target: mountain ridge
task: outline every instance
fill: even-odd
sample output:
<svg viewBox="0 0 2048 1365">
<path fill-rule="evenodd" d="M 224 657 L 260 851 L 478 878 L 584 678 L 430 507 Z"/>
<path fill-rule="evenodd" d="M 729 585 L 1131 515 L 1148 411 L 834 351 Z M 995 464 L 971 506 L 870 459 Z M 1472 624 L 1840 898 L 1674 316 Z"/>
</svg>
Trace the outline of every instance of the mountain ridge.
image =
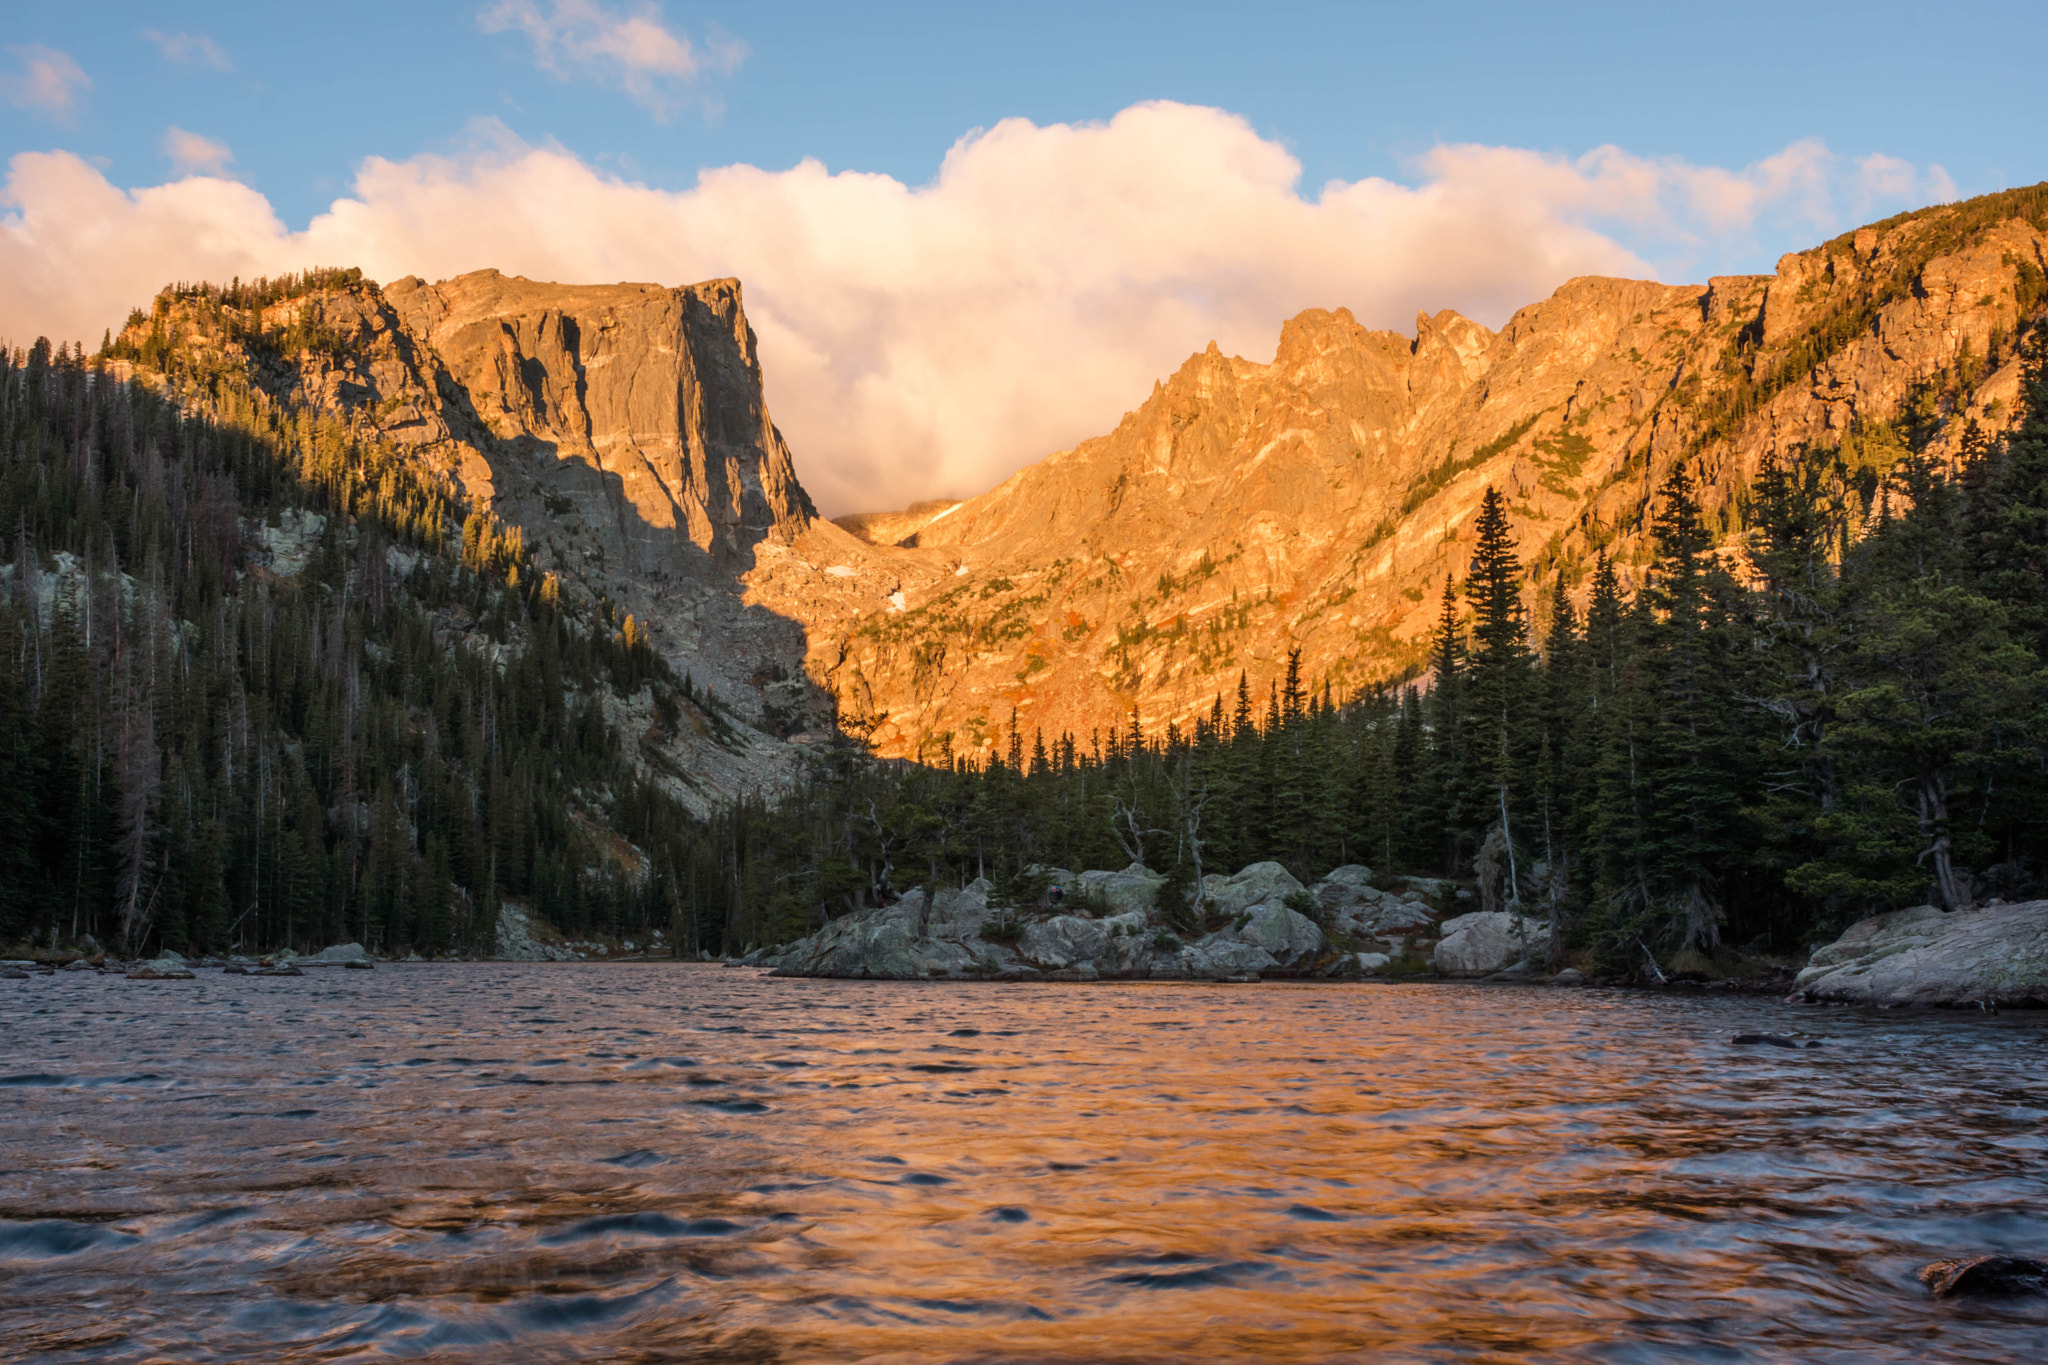
<svg viewBox="0 0 2048 1365">
<path fill-rule="evenodd" d="M 241 365 L 285 399 L 341 415 L 438 469 L 455 496 L 522 530 L 537 569 L 558 574 L 568 595 L 637 625 L 674 666 L 715 687 L 759 744 L 737 765 L 705 752 L 710 793 L 768 784 L 838 720 L 888 757 L 993 756 L 1012 740 L 1129 723 L 1185 723 L 1243 680 L 1263 694 L 1297 652 L 1313 683 L 1342 691 L 1415 674 L 1447 580 L 1463 578 L 1470 520 L 1487 485 L 1507 494 L 1536 612 L 1555 579 L 1580 594 L 1593 556 L 1608 553 L 1628 584 L 1646 557 L 1646 513 L 1657 485 L 1681 462 L 1695 464 L 1716 533 L 1739 537 L 1748 482 L 1768 463 L 1815 451 L 1866 505 L 1883 468 L 1911 445 L 1946 454 L 2009 419 L 2017 384 L 2016 339 L 2042 305 L 2048 186 L 1895 216 L 1782 258 L 1773 274 L 1720 276 L 1690 286 L 1579 276 L 1493 330 L 1449 310 L 1417 316 L 1414 335 L 1364 328 L 1347 309 L 1307 309 L 1285 321 L 1269 364 L 1200 349 L 1106 433 L 1050 455 L 975 498 L 828 520 L 817 517 L 761 395 L 760 362 L 734 280 L 691 285 L 547 285 L 482 270 L 441 282 L 357 283 L 286 304 L 262 326 L 312 326 L 320 343 L 288 363 L 232 347 L 169 294 L 122 332 L 122 349 L 141 355 L 167 327 L 187 326 L 177 346 Z"/>
<path fill-rule="evenodd" d="M 1698 467 L 1709 512 L 1724 538 L 1740 534 L 1748 483 L 1767 462 L 1824 450 L 1867 498 L 1879 469 L 1913 443 L 1944 456 L 2009 419 L 2018 382 L 2015 338 L 2039 312 L 2048 192 L 2036 187 L 1889 219 L 1781 259 L 1773 275 L 1719 276 L 1695 286 L 1581 276 L 1515 314 L 1497 333 L 1450 312 L 1418 316 L 1415 337 L 1363 329 L 1346 311 L 1307 310 L 1285 323 L 1270 365 L 1199 351 L 1106 434 L 1045 458 L 919 530 L 901 557 L 937 555 L 963 573 L 824 641 L 813 630 L 812 669 L 870 721 L 884 753 L 1001 752 L 1013 712 L 1026 738 L 1124 721 L 1135 707 L 1149 724 L 1186 723 L 1245 676 L 1263 694 L 1298 648 L 1313 678 L 1345 690 L 1415 670 L 1446 580 L 1464 577 L 1460 538 L 1487 484 L 1507 492 L 1534 590 L 1559 574 L 1580 594 L 1592 555 L 1609 552 L 1629 582 L 1645 555 L 1645 514 L 1655 488 L 1682 460 Z"/>
</svg>

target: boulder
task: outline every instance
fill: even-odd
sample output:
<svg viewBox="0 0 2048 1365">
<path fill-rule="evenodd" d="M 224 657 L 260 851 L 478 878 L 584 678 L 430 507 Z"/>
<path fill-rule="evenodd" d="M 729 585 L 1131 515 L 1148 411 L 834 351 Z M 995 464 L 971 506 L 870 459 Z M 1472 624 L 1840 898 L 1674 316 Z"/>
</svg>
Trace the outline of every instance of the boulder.
<svg viewBox="0 0 2048 1365">
<path fill-rule="evenodd" d="M 1434 953 L 1435 968 L 1442 976 L 1468 978 L 1491 976 L 1522 963 L 1548 945 L 1548 926 L 1546 922 L 1497 911 L 1467 913 L 1442 922 L 1443 936 Z"/>
<path fill-rule="evenodd" d="M 1392 960 L 1388 954 L 1375 952 L 1362 952 L 1355 955 L 1360 972 L 1367 974 L 1376 974 L 1383 970 Z"/>
<path fill-rule="evenodd" d="M 1584 984 L 1587 978 L 1583 972 L 1574 968 L 1565 968 L 1550 979 L 1550 984 L 1557 986 L 1574 986 Z"/>
<path fill-rule="evenodd" d="M 988 975 L 1001 965 L 1006 952 L 976 940 L 964 943 L 966 924 L 977 928 L 986 911 L 985 884 L 979 883 L 958 893 L 941 892 L 928 904 L 922 891 L 916 891 L 887 906 L 864 910 L 839 918 L 808 937 L 775 952 L 760 954 L 755 964 L 771 968 L 779 975 L 869 979 L 959 978 Z M 930 932 L 935 926 L 959 937 L 939 937 Z"/>
<path fill-rule="evenodd" d="M 311 956 L 297 959 L 304 963 L 333 965 L 338 964 L 351 965 L 359 963 L 369 963 L 373 961 L 369 953 L 358 943 L 350 942 L 343 944 L 330 946 Z"/>
<path fill-rule="evenodd" d="M 1436 918 L 1426 904 L 1395 898 L 1385 898 L 1372 908 L 1363 921 L 1369 933 L 1383 937 L 1390 934 L 1402 934 L 1431 925 Z"/>
<path fill-rule="evenodd" d="M 1240 941 L 1257 945 L 1271 955 L 1280 967 L 1299 968 L 1311 964 L 1325 942 L 1322 930 L 1308 918 L 1276 902 L 1251 907 L 1251 918 L 1236 931 Z"/>
<path fill-rule="evenodd" d="M 0 971 L 0 979 L 15 980 L 28 980 L 31 974 L 18 968 L 9 966 Z"/>
<path fill-rule="evenodd" d="M 992 886 L 986 879 L 977 879 L 966 887 L 938 892 L 933 897 L 927 917 L 927 930 L 933 936 L 952 940 L 963 944 L 980 936 L 980 932 L 990 915 L 988 899 Z"/>
<path fill-rule="evenodd" d="M 1154 907 L 1157 888 L 1166 881 L 1165 875 L 1154 872 L 1139 863 L 1132 863 L 1120 872 L 1085 871 L 1078 878 L 1082 894 L 1100 898 L 1114 916 L 1136 912 L 1142 916 L 1148 914 Z"/>
<path fill-rule="evenodd" d="M 1267 904 L 1282 905 L 1289 892 L 1302 892 L 1307 889 L 1278 862 L 1261 862 L 1249 865 L 1233 876 L 1210 875 L 1203 879 L 1203 894 L 1221 914 L 1235 916 L 1255 905 Z"/>
<path fill-rule="evenodd" d="M 1182 974 L 1195 979 L 1223 980 L 1254 977 L 1279 965 L 1276 959 L 1259 944 L 1242 941 L 1227 931 L 1218 931 L 1181 950 L 1178 965 Z"/>
<path fill-rule="evenodd" d="M 1817 949 L 1794 983 L 1794 999 L 1886 1005 L 2011 1005 L 2048 1003 L 2048 900 L 1945 913 L 1931 906 L 1919 906 L 1865 919 L 1851 926 L 1834 942 Z"/>
<path fill-rule="evenodd" d="M 1057 916 L 1027 924 L 1017 943 L 1017 953 L 1025 961 L 1044 970 L 1055 970 L 1088 964 L 1100 972 L 1128 971 L 1150 946 L 1144 913 L 1135 911 L 1099 920 L 1069 915 Z"/>
</svg>

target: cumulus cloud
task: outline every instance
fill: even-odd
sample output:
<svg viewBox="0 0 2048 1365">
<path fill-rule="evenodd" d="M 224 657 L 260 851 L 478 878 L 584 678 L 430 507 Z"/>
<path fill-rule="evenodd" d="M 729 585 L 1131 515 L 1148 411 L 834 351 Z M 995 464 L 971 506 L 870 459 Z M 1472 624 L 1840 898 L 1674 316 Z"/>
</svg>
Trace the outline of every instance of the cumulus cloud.
<svg viewBox="0 0 2048 1365">
<path fill-rule="evenodd" d="M 226 174 L 226 166 L 236 159 L 225 142 L 173 126 L 166 129 L 160 148 L 181 176 L 221 176 Z"/>
<path fill-rule="evenodd" d="M 169 34 L 154 30 L 144 30 L 141 36 L 158 48 L 164 57 L 174 63 L 202 65 L 223 73 L 231 70 L 232 66 L 223 49 L 211 38 L 205 35 L 181 32 Z"/>
<path fill-rule="evenodd" d="M 935 495 L 978 493 L 1025 463 L 1111 427 L 1164 375 L 1213 338 L 1228 352 L 1269 359 L 1282 319 L 1308 306 L 1348 307 L 1369 326 L 1410 330 L 1416 311 L 1453 307 L 1492 326 L 1579 273 L 1674 276 L 1776 215 L 1823 213 L 1823 197 L 1860 192 L 1817 144 L 1798 144 L 1754 167 L 1731 170 L 1637 157 L 1613 147 L 1571 159 L 1514 148 L 1443 146 L 1419 159 L 1411 185 L 1375 178 L 1301 190 L 1299 164 L 1284 148 L 1225 111 L 1158 102 L 1131 107 L 1106 123 L 1042 126 L 1012 119 L 961 138 L 927 185 L 805 162 L 781 172 L 740 165 L 705 171 L 690 190 L 664 191 L 610 177 L 558 147 L 530 145 L 487 123 L 460 154 L 364 162 L 351 191 L 301 231 L 286 230 L 262 196 L 234 181 L 195 178 L 125 192 L 67 152 L 17 155 L 0 196 L 0 330 L 17 337 L 94 337 L 167 281 L 355 263 L 385 281 L 411 272 L 432 280 L 488 266 L 542 280 L 683 282 L 738 275 L 766 370 L 769 401 L 813 494 L 828 512 L 877 509 Z M 1777 249 L 1818 239 L 1810 224 Z"/>
<path fill-rule="evenodd" d="M 1879 206 L 1911 200 L 1918 202 L 1948 202 L 1958 197 L 1956 187 L 1948 172 L 1936 163 L 1923 170 L 1904 160 L 1880 153 L 1871 153 L 1857 161 L 1853 202 L 1860 216 Z"/>
<path fill-rule="evenodd" d="M 37 44 L 7 48 L 20 65 L 18 72 L 0 73 L 0 96 L 13 106 L 38 112 L 66 125 L 73 121 L 79 95 L 92 83 L 70 54 Z"/>
<path fill-rule="evenodd" d="M 478 22 L 488 32 L 522 31 L 532 43 L 536 65 L 560 79 L 584 78 L 620 88 L 662 122 L 695 96 L 700 79 L 709 72 L 731 72 L 744 57 L 744 45 L 716 34 L 701 49 L 687 35 L 667 28 L 658 5 L 641 4 L 624 13 L 611 10 L 597 0 L 551 0 L 545 8 L 534 0 L 496 0 L 479 11 Z"/>
</svg>

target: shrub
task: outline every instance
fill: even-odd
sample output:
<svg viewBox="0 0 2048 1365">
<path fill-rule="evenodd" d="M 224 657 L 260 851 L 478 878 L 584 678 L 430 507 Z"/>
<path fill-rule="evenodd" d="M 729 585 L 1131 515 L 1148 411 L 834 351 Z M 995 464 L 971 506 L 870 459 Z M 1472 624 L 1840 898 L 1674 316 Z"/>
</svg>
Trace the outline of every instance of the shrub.
<svg viewBox="0 0 2048 1365">
<path fill-rule="evenodd" d="M 1287 891 L 1282 901 L 1285 907 L 1320 924 L 1325 919 L 1326 911 L 1320 901 L 1310 892 L 1306 890 Z"/>
</svg>

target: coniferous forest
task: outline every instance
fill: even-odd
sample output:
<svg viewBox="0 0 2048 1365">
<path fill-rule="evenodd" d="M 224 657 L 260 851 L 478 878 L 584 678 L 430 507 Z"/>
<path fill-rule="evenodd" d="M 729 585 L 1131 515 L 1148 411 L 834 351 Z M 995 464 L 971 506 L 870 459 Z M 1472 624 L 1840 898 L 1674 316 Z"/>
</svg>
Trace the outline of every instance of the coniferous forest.
<svg viewBox="0 0 2048 1365">
<path fill-rule="evenodd" d="M 1151 727 L 1136 713 L 1088 736 L 1009 733 L 1007 751 L 984 766 L 875 760 L 851 723 L 779 800 L 746 799 L 697 820 L 647 778 L 602 713 L 602 689 L 653 690 L 658 714 L 721 717 L 624 623 L 567 610 L 552 579 L 530 572 L 517 533 L 472 513 L 396 451 L 213 375 L 159 388 L 116 380 L 100 358 L 48 344 L 0 358 L 0 521 L 12 539 L 0 599 L 0 941 L 79 941 L 219 952 L 356 939 L 383 953 L 488 953 L 501 901 L 528 905 L 569 935 L 663 935 L 678 952 L 731 952 L 786 941 L 901 888 L 991 878 L 1001 894 L 1024 896 L 1029 866 L 1117 867 L 1136 860 L 1168 874 L 1166 913 L 1197 924 L 1199 876 L 1273 858 L 1307 880 L 1339 864 L 1478 879 L 1488 898 L 1555 919 L 1563 945 L 1610 967 L 1733 943 L 1791 952 L 1873 911 L 1924 902 L 1948 908 L 2042 894 L 2048 846 L 2048 335 L 2028 340 L 2023 412 L 2005 436 L 1966 432 L 1949 464 L 1926 453 L 1941 418 L 1933 409 L 1843 451 L 1793 451 L 1742 493 L 1718 542 L 1690 470 L 1679 468 L 1645 508 L 1655 557 L 1624 574 L 1601 556 L 1581 583 L 1528 583 L 1502 498 L 1488 491 L 1466 580 L 1447 582 L 1428 674 L 1340 698 L 1292 656 L 1284 685 L 1221 696 L 1191 724 Z M 313 526 L 306 570 L 285 576 L 264 567 L 266 529 Z"/>
</svg>

